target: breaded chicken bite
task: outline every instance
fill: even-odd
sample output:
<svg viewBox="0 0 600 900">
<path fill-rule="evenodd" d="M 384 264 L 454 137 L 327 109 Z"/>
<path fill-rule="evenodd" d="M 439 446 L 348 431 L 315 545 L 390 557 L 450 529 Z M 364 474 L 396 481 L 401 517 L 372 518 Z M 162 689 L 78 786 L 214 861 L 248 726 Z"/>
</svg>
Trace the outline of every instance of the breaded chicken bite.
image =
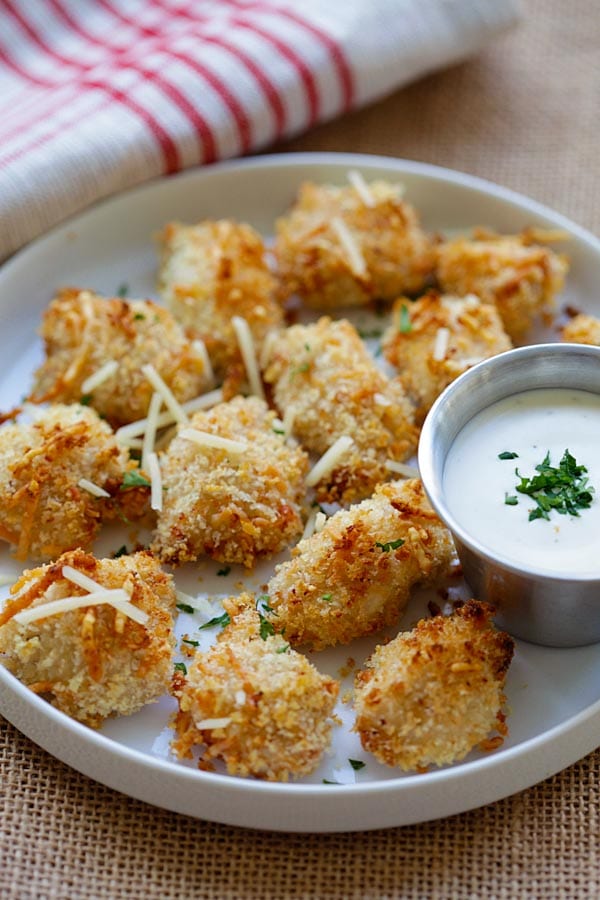
<svg viewBox="0 0 600 900">
<path fill-rule="evenodd" d="M 355 686 L 356 729 L 365 750 L 372 752 L 380 762 L 407 770 L 422 769 L 433 764 L 442 766 L 459 760 L 484 740 L 496 728 L 502 737 L 506 732 L 502 708 L 505 679 L 514 651 L 514 642 L 508 634 L 496 630 L 491 620 L 493 610 L 489 605 L 471 600 L 449 617 L 440 616 L 420 621 L 413 631 L 400 634 L 387 645 L 377 647 L 364 670 L 357 674 Z M 501 743 L 500 736 L 488 744 L 488 750 Z"/>
<path fill-rule="evenodd" d="M 442 292 L 458 295 L 475 294 L 485 303 L 495 304 L 508 334 L 515 341 L 519 341 L 540 317 L 550 312 L 554 304 L 555 295 L 562 290 L 568 267 L 567 258 L 536 242 L 542 236 L 536 231 L 525 231 L 520 235 L 502 236 L 478 228 L 471 239 L 460 238 L 441 244 L 437 250 L 437 276 Z"/>
<path fill-rule="evenodd" d="M 111 429 L 93 410 L 77 404 L 63 405 L 57 404 L 41 412 L 33 424 L 9 424 L 0 429 L 0 538 L 14 545 L 17 559 L 50 559 L 69 549 L 88 547 L 96 536 L 103 521 L 113 517 L 120 508 L 128 517 L 136 518 L 142 513 L 148 490 L 143 488 L 122 489 L 124 474 L 136 465 L 129 460 L 128 452 L 118 444 Z"/>
<path fill-rule="evenodd" d="M 12 595 L 0 615 L 0 662 L 34 692 L 46 696 L 54 706 L 87 725 L 97 728 L 107 716 L 131 714 L 162 696 L 168 689 L 173 670 L 173 615 L 175 611 L 176 593 L 171 577 L 162 572 L 156 560 L 148 553 L 142 552 L 116 559 L 96 559 L 80 549 L 64 554 L 52 564 L 26 571 L 12 589 Z"/>
<path fill-rule="evenodd" d="M 600 319 L 593 316 L 581 313 L 573 317 L 562 329 L 562 340 L 569 342 L 600 346 Z"/>
<path fill-rule="evenodd" d="M 375 180 L 358 191 L 356 186 L 338 187 L 306 183 L 301 187 L 296 202 L 288 214 L 277 221 L 275 250 L 283 289 L 286 296 L 297 293 L 308 306 L 321 309 L 363 305 L 376 298 L 390 300 L 401 294 L 421 291 L 434 268 L 435 256 L 432 241 L 422 230 L 414 208 L 402 200 L 402 186 Z"/>
<path fill-rule="evenodd" d="M 454 550 L 450 534 L 430 507 L 419 480 L 380 485 L 372 498 L 330 517 L 320 532 L 300 542 L 292 551 L 292 559 L 278 566 L 267 587 L 271 612 L 266 613 L 275 627 L 284 629 L 286 639 L 294 645 L 306 645 L 315 650 L 354 639 L 376 631 L 397 621 L 407 602 L 414 586 L 432 581 L 450 565 Z"/>
<path fill-rule="evenodd" d="M 384 334 L 382 342 L 384 354 L 388 361 L 399 370 L 401 381 L 408 395 L 417 407 L 416 420 L 422 422 L 436 398 L 452 381 L 469 368 L 481 361 L 511 348 L 512 344 L 504 329 L 496 306 L 481 302 L 475 295 L 459 298 L 432 291 L 412 303 L 405 298 L 398 299 L 394 305 L 391 324 Z"/>
<path fill-rule="evenodd" d="M 353 442 L 331 468 L 319 476 L 316 490 L 319 500 L 347 503 L 370 495 L 376 485 L 389 478 L 386 460 L 402 461 L 409 457 L 416 447 L 417 433 L 413 423 L 414 411 L 399 382 L 390 380 L 377 368 L 354 327 L 346 320 L 333 321 L 324 316 L 316 324 L 296 325 L 281 332 L 267 347 L 269 353 L 264 374 L 265 381 L 272 386 L 274 401 L 281 413 L 292 425 L 293 433 L 307 450 L 316 454 L 324 454 L 340 438 L 351 438 Z"/>
<path fill-rule="evenodd" d="M 176 737 L 172 747 L 180 758 L 189 758 L 194 745 L 202 746 L 200 766 L 205 767 L 214 759 L 222 759 L 231 775 L 250 776 L 271 781 L 284 781 L 310 773 L 318 764 L 331 739 L 331 717 L 340 686 L 334 679 L 321 674 L 304 656 L 290 648 L 285 638 L 266 628 L 253 606 L 243 608 L 244 602 L 252 604 L 252 597 L 243 595 L 224 604 L 231 614 L 231 624 L 221 633 L 217 644 L 204 653 L 197 652 L 186 677 L 177 674 L 174 679 L 174 692 L 179 704 L 179 710 L 174 719 Z"/>
<path fill-rule="evenodd" d="M 275 298 L 275 280 L 269 269 L 261 236 L 249 225 L 227 220 L 202 222 L 196 225 L 168 224 L 160 236 L 161 248 L 161 266 L 159 274 L 159 287 L 162 298 L 187 333 L 204 341 L 215 371 L 222 376 L 232 362 L 237 363 L 240 357 L 237 339 L 231 320 L 236 316 L 246 319 L 258 351 L 266 334 L 282 323 L 282 311 Z"/>
<path fill-rule="evenodd" d="M 46 401 L 77 402 L 83 398 L 115 427 L 146 417 L 154 387 L 141 369 L 151 363 L 180 403 L 202 394 L 208 383 L 206 366 L 202 355 L 185 336 L 180 326 L 169 311 L 148 300 L 125 300 L 118 298 L 105 298 L 86 290 L 65 289 L 51 302 L 44 316 L 41 333 L 45 343 L 46 359 L 35 374 L 35 383 L 30 399 L 34 402 Z M 91 389 L 86 388 L 86 382 L 102 371 L 107 366 L 107 377 Z"/>
<path fill-rule="evenodd" d="M 287 546 L 302 530 L 301 505 L 305 491 L 304 477 L 308 467 L 307 455 L 299 448 L 288 446 L 279 429 L 275 430 L 275 415 L 261 399 L 236 397 L 231 402 L 219 404 L 209 411 L 195 413 L 188 427 L 180 428 L 161 461 L 164 496 L 152 548 L 165 563 L 178 564 L 195 560 L 206 553 L 218 561 L 253 566 L 258 557 L 274 554 Z"/>
</svg>

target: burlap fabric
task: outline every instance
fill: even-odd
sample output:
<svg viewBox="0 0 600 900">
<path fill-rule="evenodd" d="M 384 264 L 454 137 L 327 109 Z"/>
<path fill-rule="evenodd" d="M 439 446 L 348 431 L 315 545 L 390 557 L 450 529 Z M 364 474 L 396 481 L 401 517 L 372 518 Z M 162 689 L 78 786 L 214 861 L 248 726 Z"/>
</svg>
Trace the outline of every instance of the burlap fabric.
<svg viewBox="0 0 600 900">
<path fill-rule="evenodd" d="M 593 898 L 600 897 L 600 751 L 536 787 L 488 807 L 434 823 L 377 832 L 322 836 L 255 833 L 193 820 L 146 806 L 87 780 L 45 754 L 7 724 L 0 724 L 0 897 L 12 900 L 31 898 L 220 898 L 318 898 L 324 900 L 375 898 Z M 600 16 L 595 0 L 527 0 L 524 25 L 475 60 L 418 83 L 370 109 L 324 127 L 280 150 L 353 150 L 402 156 L 436 163 L 479 174 L 526 193 L 558 209 L 592 230 L 600 231 L 598 124 L 600 109 Z"/>
</svg>

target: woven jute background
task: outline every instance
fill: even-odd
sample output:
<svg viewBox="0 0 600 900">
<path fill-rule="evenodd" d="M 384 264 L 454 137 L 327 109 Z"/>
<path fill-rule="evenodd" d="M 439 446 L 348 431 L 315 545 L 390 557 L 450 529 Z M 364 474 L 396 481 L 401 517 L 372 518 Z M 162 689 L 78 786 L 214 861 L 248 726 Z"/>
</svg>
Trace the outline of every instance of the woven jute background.
<svg viewBox="0 0 600 900">
<path fill-rule="evenodd" d="M 34 746 L 7 723 L 0 723 L 0 899 L 17 900 L 28 898 L 194 898 L 200 900 L 257 898 L 318 898 L 324 900 L 375 898 L 592 898 L 600 897 L 600 751 L 536 787 L 483 809 L 428 824 L 376 832 L 318 836 L 257 833 L 197 821 L 149 807 L 87 780 Z M 600 231 L 598 128 L 600 117 L 600 17 L 595 0 L 526 0 L 524 24 L 473 61 L 428 78 L 368 109 L 326 126 L 278 150 L 357 150 L 419 159 L 478 174 L 521 191 L 556 208 L 592 230 Z"/>
</svg>

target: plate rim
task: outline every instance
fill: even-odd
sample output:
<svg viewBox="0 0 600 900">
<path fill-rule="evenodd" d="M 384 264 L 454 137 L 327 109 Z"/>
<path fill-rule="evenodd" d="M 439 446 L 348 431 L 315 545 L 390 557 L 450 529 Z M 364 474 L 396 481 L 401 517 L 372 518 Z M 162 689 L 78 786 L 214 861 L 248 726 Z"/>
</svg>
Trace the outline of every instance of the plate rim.
<svg viewBox="0 0 600 900">
<path fill-rule="evenodd" d="M 320 784 L 265 782 L 193 769 L 134 748 L 86 727 L 34 695 L 7 670 L 0 666 L 0 683 L 10 690 L 19 704 L 32 708 L 40 719 L 75 735 L 102 754 L 108 754 L 138 765 L 152 773 L 163 773 L 168 781 L 173 779 L 200 787 L 206 784 L 234 795 L 282 798 L 293 801 L 299 796 L 326 798 L 337 804 L 336 793 L 342 793 L 356 801 L 392 792 L 400 796 L 425 782 L 437 786 L 488 774 L 492 769 L 510 767 L 568 733 L 579 734 L 591 720 L 600 719 L 600 699 L 554 726 L 514 746 L 479 759 L 429 772 L 332 787 Z M 295 169 L 305 166 L 318 167 L 323 166 L 381 168 L 394 172 L 414 175 L 420 179 L 437 180 L 499 199 L 520 211 L 551 220 L 559 227 L 563 227 L 597 254 L 600 268 L 600 241 L 589 231 L 555 210 L 525 195 L 481 177 L 441 166 L 391 156 L 329 152 L 277 153 L 232 160 L 189 169 L 175 175 L 154 178 L 100 200 L 60 222 L 19 250 L 0 266 L 0 281 L 7 277 L 18 277 L 20 267 L 28 264 L 30 256 L 74 227 L 85 223 L 101 209 L 131 200 L 148 192 L 167 190 L 175 182 L 201 182 L 216 174 L 242 170 L 271 169 Z M 502 788 L 494 797 L 482 800 L 487 803 L 534 784 L 582 757 L 578 744 L 575 753 L 563 754 L 560 763 L 526 778 L 527 782 L 519 787 Z M 0 695 L 0 712 L 21 731 L 45 749 L 44 744 L 28 732 L 37 730 L 13 711 L 5 712 L 11 705 Z M 278 831 L 307 831 L 308 827 L 276 827 Z M 371 825 L 366 827 L 387 827 L 391 824 L 407 824 L 400 815 L 397 822 Z M 349 830 L 343 827 L 321 828 L 314 822 L 314 830 L 333 831 Z M 247 824 L 218 818 L 213 813 L 210 820 L 238 824 Z M 471 803 L 454 811 L 459 813 L 482 803 Z M 410 821 L 425 821 L 439 817 L 433 814 Z M 363 830 L 359 824 L 350 830 Z"/>
</svg>

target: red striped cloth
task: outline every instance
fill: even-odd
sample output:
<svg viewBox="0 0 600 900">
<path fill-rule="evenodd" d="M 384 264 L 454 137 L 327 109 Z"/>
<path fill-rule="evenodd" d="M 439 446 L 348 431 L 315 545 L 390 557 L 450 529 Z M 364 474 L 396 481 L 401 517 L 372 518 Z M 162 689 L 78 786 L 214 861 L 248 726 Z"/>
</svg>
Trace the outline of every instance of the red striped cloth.
<svg viewBox="0 0 600 900">
<path fill-rule="evenodd" d="M 78 0 L 0 0 L 0 258 L 5 256 L 52 225 L 95 200 L 152 177 L 253 151 L 367 102 L 424 73 L 460 59 L 477 50 L 483 42 L 514 22 L 517 14 L 511 0 L 328 0 Z"/>
</svg>

